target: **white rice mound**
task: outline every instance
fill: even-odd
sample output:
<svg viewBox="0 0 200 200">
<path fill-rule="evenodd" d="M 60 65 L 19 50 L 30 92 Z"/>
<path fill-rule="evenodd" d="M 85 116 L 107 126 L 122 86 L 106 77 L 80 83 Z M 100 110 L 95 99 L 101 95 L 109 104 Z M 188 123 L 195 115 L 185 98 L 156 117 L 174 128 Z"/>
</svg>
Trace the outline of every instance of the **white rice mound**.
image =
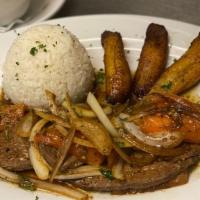
<svg viewBox="0 0 200 200">
<path fill-rule="evenodd" d="M 56 94 L 58 103 L 62 102 L 65 96 L 66 92 L 68 92 L 74 102 L 81 102 L 92 88 L 95 75 L 94 74 L 94 70 L 88 55 L 85 49 L 75 36 L 61 26 L 55 25 L 40 25 L 30 28 L 19 36 L 17 38 L 12 45 L 7 55 L 3 68 L 3 88 L 6 95 L 14 103 L 23 103 L 29 106 L 36 107 L 48 107 L 47 99 L 45 94 L 45 90 L 48 90 Z"/>
</svg>

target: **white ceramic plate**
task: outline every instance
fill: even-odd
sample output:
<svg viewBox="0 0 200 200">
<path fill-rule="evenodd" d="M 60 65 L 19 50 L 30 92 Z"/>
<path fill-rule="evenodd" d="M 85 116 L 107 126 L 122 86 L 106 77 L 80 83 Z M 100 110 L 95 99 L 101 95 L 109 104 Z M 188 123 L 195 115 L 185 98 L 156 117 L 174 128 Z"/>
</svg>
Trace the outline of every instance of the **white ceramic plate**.
<svg viewBox="0 0 200 200">
<path fill-rule="evenodd" d="M 170 54 L 169 63 L 173 62 L 173 58 L 178 58 L 188 47 L 193 38 L 196 37 L 199 31 L 199 27 L 181 22 L 158 18 L 144 16 L 124 15 L 95 15 L 91 16 L 86 16 L 66 18 L 49 21 L 44 23 L 53 24 L 59 24 L 63 25 L 77 36 L 86 47 L 91 57 L 94 66 L 98 68 L 103 67 L 103 53 L 100 42 L 101 33 L 105 30 L 119 31 L 122 34 L 127 54 L 127 58 L 131 68 L 133 71 L 137 66 L 137 61 L 144 39 L 147 26 L 152 22 L 165 25 L 169 33 L 170 39 Z M 200 187 L 200 169 L 196 169 L 191 176 L 188 184 L 174 188 L 134 195 L 125 195 L 121 196 L 105 194 L 99 194 L 97 193 L 93 195 L 95 200 L 111 200 L 109 199 L 118 200 L 151 200 L 149 199 L 158 200 L 186 200 L 190 199 L 195 200 L 199 200 L 200 194 L 199 185 Z M 27 192 L 11 184 L 3 182 L 0 182 L 0 192 L 1 196 L 0 199 L 7 200 L 17 199 L 24 200 L 35 200 L 36 195 L 38 195 L 40 200 L 63 200 L 67 198 L 60 196 L 56 196 L 53 194 L 49 194 L 42 192 Z M 25 28 L 16 31 L 11 31 L 5 34 L 0 35 L 0 64 L 2 64 L 5 58 L 6 53 L 12 42 L 16 38 L 18 33 L 22 32 Z"/>
</svg>

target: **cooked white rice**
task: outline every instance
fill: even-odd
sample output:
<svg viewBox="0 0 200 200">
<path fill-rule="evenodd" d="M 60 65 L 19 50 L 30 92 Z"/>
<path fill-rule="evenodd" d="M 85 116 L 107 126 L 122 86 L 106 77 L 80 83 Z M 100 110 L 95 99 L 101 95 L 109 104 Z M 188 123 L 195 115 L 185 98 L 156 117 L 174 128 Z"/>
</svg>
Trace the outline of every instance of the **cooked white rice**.
<svg viewBox="0 0 200 200">
<path fill-rule="evenodd" d="M 7 55 L 3 70 L 3 88 L 6 95 L 15 103 L 25 103 L 26 105 L 38 107 L 47 107 L 47 100 L 45 94 L 45 88 L 56 94 L 58 102 L 62 101 L 67 91 L 74 101 L 78 102 L 82 101 L 87 94 L 92 88 L 94 79 L 94 71 L 87 53 L 84 47 L 80 43 L 77 38 L 61 26 L 53 25 L 39 25 L 29 29 L 17 37 Z"/>
</svg>

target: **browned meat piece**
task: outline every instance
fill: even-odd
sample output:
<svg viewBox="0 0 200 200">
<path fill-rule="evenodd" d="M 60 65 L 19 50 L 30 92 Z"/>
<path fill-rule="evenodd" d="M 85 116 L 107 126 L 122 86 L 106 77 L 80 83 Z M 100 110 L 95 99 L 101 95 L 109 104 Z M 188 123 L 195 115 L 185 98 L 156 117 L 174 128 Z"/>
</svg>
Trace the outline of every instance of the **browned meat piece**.
<svg viewBox="0 0 200 200">
<path fill-rule="evenodd" d="M 28 153 L 29 143 L 27 139 L 24 139 L 16 135 L 14 129 L 16 123 L 23 117 L 25 110 L 25 106 L 23 105 L 2 105 L 0 108 L 0 161 L 0 166 L 7 169 L 15 171 L 20 171 L 33 168 L 32 167 L 30 162 Z"/>
<path fill-rule="evenodd" d="M 175 158 L 170 161 L 159 161 L 141 168 L 133 168 L 128 165 L 124 168 L 125 181 L 115 180 L 117 179 L 110 180 L 107 178 L 102 176 L 90 177 L 84 178 L 79 180 L 71 181 L 72 184 L 86 190 L 105 192 L 142 192 L 146 190 L 155 189 L 161 185 L 175 178 L 180 174 L 185 171 L 192 166 L 198 163 L 200 156 L 200 146 L 196 145 L 190 145 L 188 151 L 184 154 Z"/>
<path fill-rule="evenodd" d="M 147 29 L 145 42 L 140 56 L 139 63 L 134 79 L 133 84 L 133 93 L 137 98 L 141 98 L 149 92 L 151 88 L 158 79 L 163 71 L 164 71 L 166 65 L 168 53 L 168 35 L 167 31 L 164 26 L 156 24 L 151 23 L 148 27 Z"/>
<path fill-rule="evenodd" d="M 9 127 L 15 125 L 24 114 L 25 110 L 25 105 L 21 104 L 17 104 L 15 105 L 1 105 L 0 108 L 0 131 L 4 130 L 4 128 L 7 128 L 8 125 Z"/>
<path fill-rule="evenodd" d="M 9 170 L 16 171 L 21 171 L 29 169 L 33 168 L 31 166 L 31 164 L 29 158 L 28 151 L 29 147 L 29 143 L 27 139 L 22 138 L 12 133 L 13 132 L 1 132 L 0 135 L 0 166 Z"/>
</svg>

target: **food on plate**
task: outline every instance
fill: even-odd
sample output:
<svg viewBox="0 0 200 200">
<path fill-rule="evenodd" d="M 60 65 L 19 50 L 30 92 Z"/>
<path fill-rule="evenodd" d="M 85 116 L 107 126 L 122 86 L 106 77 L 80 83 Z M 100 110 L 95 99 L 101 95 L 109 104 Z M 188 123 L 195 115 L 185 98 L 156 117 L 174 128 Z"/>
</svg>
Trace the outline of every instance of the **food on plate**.
<svg viewBox="0 0 200 200">
<path fill-rule="evenodd" d="M 73 35 L 60 26 L 44 25 L 36 26 L 25 32 L 15 41 L 8 54 L 4 68 L 3 90 L 0 96 L 0 179 L 17 184 L 24 189 L 33 191 L 37 189 L 44 189 L 76 199 L 88 200 L 92 196 L 86 191 L 107 192 L 118 194 L 152 191 L 181 185 L 188 182 L 191 170 L 197 165 L 200 159 L 200 108 L 199 104 L 191 102 L 178 94 L 199 81 L 197 74 L 199 74 L 198 64 L 200 44 L 197 37 L 188 51 L 174 64 L 162 74 L 159 80 L 155 83 L 162 72 L 165 65 L 167 54 L 167 32 L 162 25 L 150 24 L 147 30 L 147 35 L 137 72 L 133 82 L 129 67 L 125 57 L 121 35 L 117 32 L 105 31 L 102 35 L 102 44 L 105 52 L 104 56 L 105 72 L 102 68 L 95 74 L 85 49 Z M 18 74 L 16 79 L 11 79 L 16 72 Z M 52 67 L 44 62 L 52 63 Z M 17 53 L 17 48 L 22 51 Z M 61 80 L 61 85 L 56 82 Z M 88 96 L 84 102 L 84 96 Z M 170 80 L 170 84 L 165 83 Z"/>
<path fill-rule="evenodd" d="M 102 45 L 104 49 L 104 56 L 105 72 L 106 92 L 107 100 L 111 103 L 115 104 L 116 103 L 123 103 L 127 98 L 130 94 L 131 84 L 131 74 L 128 63 L 125 56 L 123 42 L 120 33 L 114 32 L 106 31 L 102 34 L 101 39 Z"/>
<path fill-rule="evenodd" d="M 150 93 L 158 92 L 161 93 L 165 93 L 180 94 L 184 92 L 196 84 L 197 84 L 200 79 L 200 66 L 199 61 L 200 63 L 200 35 L 198 35 L 192 42 L 188 50 L 185 52 L 183 56 L 176 61 L 168 68 L 164 72 L 159 79 L 155 84 L 151 90 Z"/>
<path fill-rule="evenodd" d="M 158 187 L 165 183 L 167 183 L 175 178 L 179 174 L 186 170 L 191 166 L 195 165 L 199 160 L 199 155 L 200 151 L 199 146 L 193 146 L 189 147 L 188 152 L 178 157 L 176 157 L 170 161 L 159 161 L 149 165 L 142 167 L 133 169 L 130 165 L 126 164 L 125 163 L 123 171 L 125 175 L 125 180 L 114 179 L 110 180 L 107 178 L 102 176 L 88 177 L 78 180 L 72 180 L 76 186 L 78 186 L 84 189 L 94 191 L 109 192 L 109 191 L 122 193 L 125 192 L 143 192 L 146 190 L 154 190 Z"/>
<path fill-rule="evenodd" d="M 3 67 L 4 78 L 3 83 L 4 93 L 15 103 L 23 103 L 29 106 L 38 107 L 48 107 L 48 102 L 45 94 L 45 90 L 49 90 L 55 94 L 58 102 L 61 102 L 64 98 L 66 92 L 67 90 L 73 101 L 78 102 L 82 101 L 93 87 L 94 75 L 94 71 L 91 62 L 85 49 L 76 37 L 64 28 L 57 25 L 38 25 L 29 29 L 17 37 L 11 47 L 6 57 L 5 63 Z"/>
<path fill-rule="evenodd" d="M 151 88 L 158 79 L 164 70 L 166 65 L 168 53 L 168 35 L 167 31 L 164 26 L 153 23 L 149 25 L 147 29 L 145 41 L 143 46 L 139 60 L 139 63 L 134 77 L 133 84 L 133 93 L 137 98 L 141 98 L 147 94 L 150 90 Z"/>
</svg>

